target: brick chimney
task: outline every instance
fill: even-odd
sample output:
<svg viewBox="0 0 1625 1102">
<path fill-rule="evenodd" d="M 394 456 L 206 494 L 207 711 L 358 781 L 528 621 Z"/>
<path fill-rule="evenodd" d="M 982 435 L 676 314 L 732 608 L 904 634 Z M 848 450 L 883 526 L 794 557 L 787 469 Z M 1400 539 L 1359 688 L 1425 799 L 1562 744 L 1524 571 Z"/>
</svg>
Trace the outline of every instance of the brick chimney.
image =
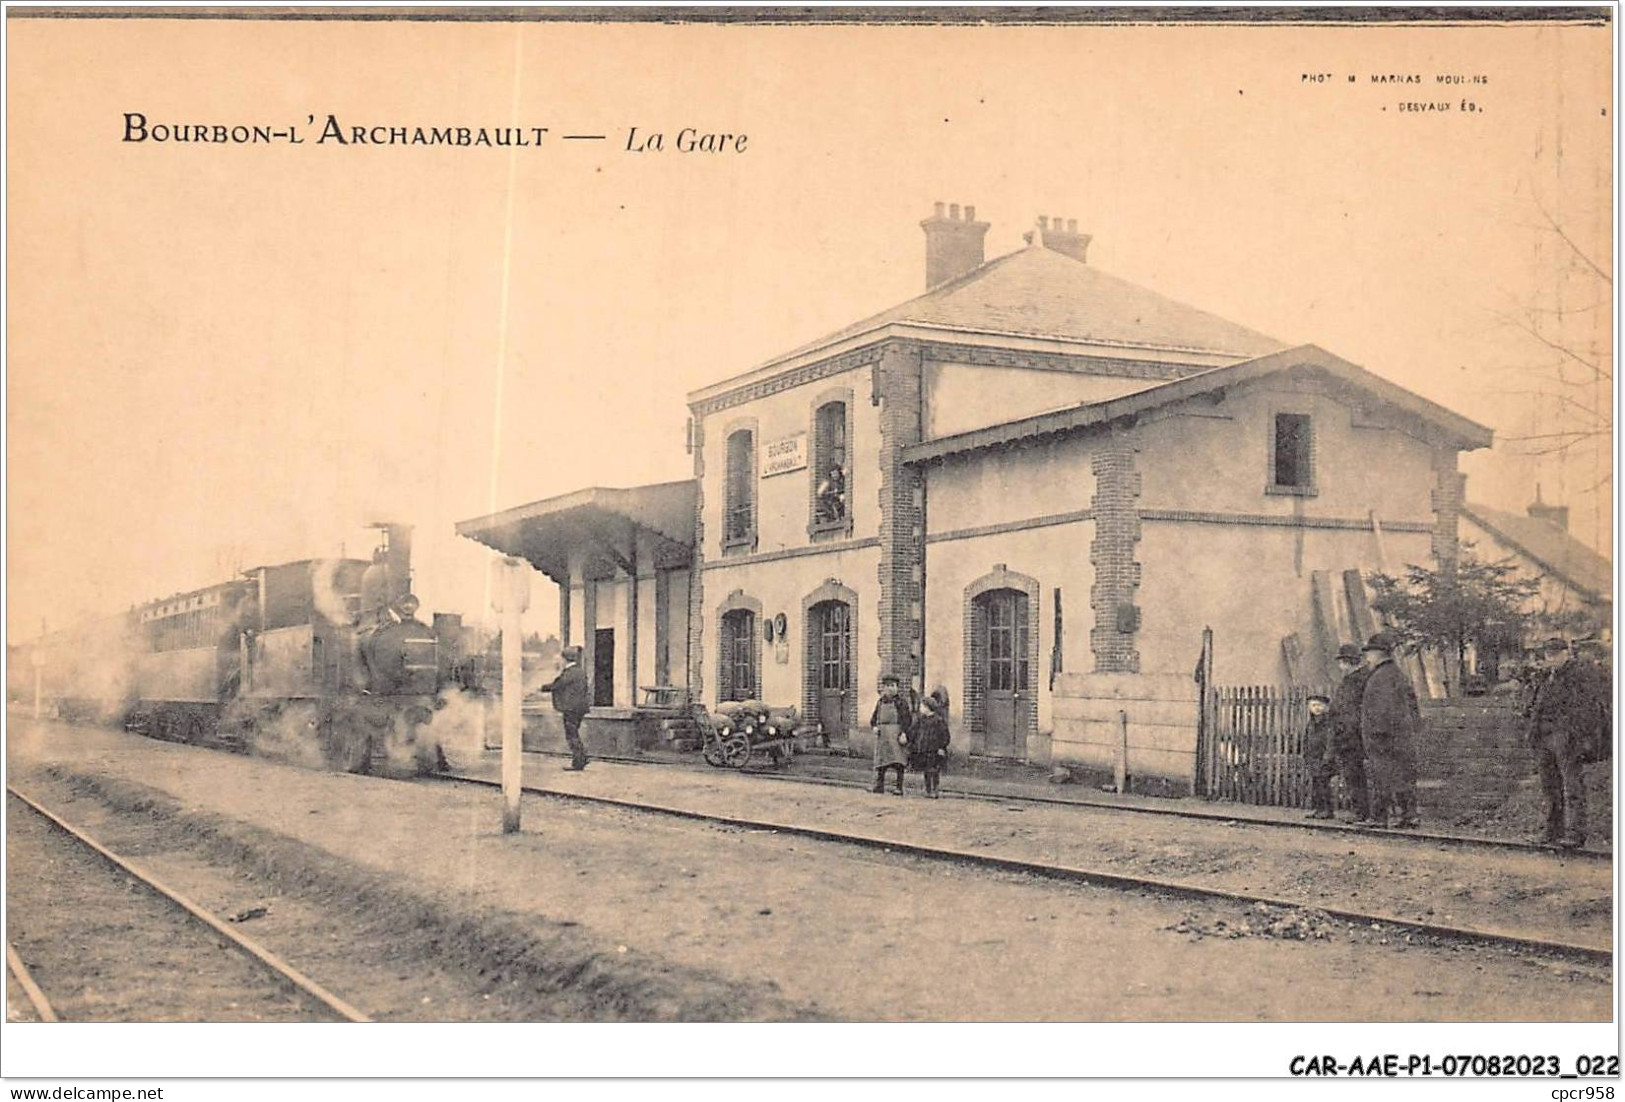
<svg viewBox="0 0 1625 1102">
<path fill-rule="evenodd" d="M 1528 506 L 1527 512 L 1530 517 L 1548 522 L 1566 531 L 1569 527 L 1569 506 L 1548 505 L 1542 501 L 1540 486 L 1537 482 L 1536 495 L 1536 500 Z"/>
<path fill-rule="evenodd" d="M 975 221 L 975 207 L 965 206 L 962 217 L 960 205 L 953 204 L 944 212 L 945 204 L 937 201 L 933 215 L 919 223 L 926 234 L 926 284 L 928 290 L 966 274 L 984 263 L 984 239 L 990 223 Z"/>
<path fill-rule="evenodd" d="M 1065 254 L 1081 262 L 1086 262 L 1087 249 L 1092 239 L 1091 235 L 1078 233 L 1076 219 L 1040 216 L 1037 221 L 1043 247 Z"/>
</svg>

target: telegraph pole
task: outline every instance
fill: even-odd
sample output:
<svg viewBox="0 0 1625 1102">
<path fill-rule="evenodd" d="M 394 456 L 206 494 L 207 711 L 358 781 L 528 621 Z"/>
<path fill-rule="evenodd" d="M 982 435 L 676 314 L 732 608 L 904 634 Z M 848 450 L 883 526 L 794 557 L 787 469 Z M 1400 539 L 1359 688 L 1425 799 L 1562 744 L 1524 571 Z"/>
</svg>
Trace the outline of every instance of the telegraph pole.
<svg viewBox="0 0 1625 1102">
<path fill-rule="evenodd" d="M 492 562 L 492 606 L 502 617 L 502 688 L 501 701 L 502 747 L 501 771 L 504 802 L 503 833 L 514 833 L 520 831 L 521 819 L 520 804 L 522 769 L 522 701 L 523 691 L 521 614 L 528 608 L 529 590 L 528 564 L 521 558 L 506 557 Z"/>
</svg>

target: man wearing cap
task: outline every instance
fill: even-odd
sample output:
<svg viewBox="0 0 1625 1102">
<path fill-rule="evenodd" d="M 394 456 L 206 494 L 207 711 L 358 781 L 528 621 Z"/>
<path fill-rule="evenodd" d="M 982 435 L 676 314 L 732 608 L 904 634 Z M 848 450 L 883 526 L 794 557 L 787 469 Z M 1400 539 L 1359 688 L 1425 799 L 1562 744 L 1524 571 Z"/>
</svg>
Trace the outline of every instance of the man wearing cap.
<svg viewBox="0 0 1625 1102">
<path fill-rule="evenodd" d="M 870 724 L 875 741 L 873 759 L 875 770 L 874 793 L 883 793 L 886 773 L 895 769 L 895 794 L 902 796 L 904 775 L 909 759 L 910 750 L 908 739 L 918 707 L 910 698 L 901 694 L 899 678 L 888 671 L 880 678 L 880 697 L 872 714 Z"/>
<path fill-rule="evenodd" d="M 1547 825 L 1541 841 L 1572 849 L 1585 843 L 1587 808 L 1583 769 L 1585 763 L 1601 760 L 1611 752 L 1611 687 L 1609 673 L 1596 663 L 1573 653 L 1563 638 L 1548 639 L 1543 652 L 1549 675 L 1540 680 L 1529 713 L 1529 740 L 1534 750 L 1548 807 Z"/>
<path fill-rule="evenodd" d="M 1375 825 L 1388 826 L 1390 813 L 1395 816 L 1392 825 L 1400 829 L 1414 829 L 1419 825 L 1415 791 L 1415 738 L 1420 728 L 1420 712 L 1414 689 L 1392 658 L 1399 641 L 1392 632 L 1380 631 L 1370 637 L 1362 652 L 1370 672 L 1361 697 L 1361 736 L 1370 765 L 1372 792 L 1372 819 Z"/>
<path fill-rule="evenodd" d="M 1332 726 L 1332 753 L 1341 772 L 1345 790 L 1353 810 L 1356 825 L 1371 826 L 1370 804 L 1367 783 L 1364 745 L 1361 734 L 1361 703 L 1369 671 L 1364 665 L 1359 647 L 1351 643 L 1339 646 L 1336 659 L 1341 678 L 1332 695 L 1330 711 Z"/>
<path fill-rule="evenodd" d="M 581 722 L 591 705 L 592 697 L 590 682 L 581 664 L 582 647 L 571 645 L 563 649 L 562 656 L 566 664 L 558 676 L 541 689 L 551 692 L 553 708 L 562 714 L 566 739 L 572 755 L 572 763 L 565 768 L 574 771 L 584 770 L 589 761 L 580 733 Z"/>
</svg>

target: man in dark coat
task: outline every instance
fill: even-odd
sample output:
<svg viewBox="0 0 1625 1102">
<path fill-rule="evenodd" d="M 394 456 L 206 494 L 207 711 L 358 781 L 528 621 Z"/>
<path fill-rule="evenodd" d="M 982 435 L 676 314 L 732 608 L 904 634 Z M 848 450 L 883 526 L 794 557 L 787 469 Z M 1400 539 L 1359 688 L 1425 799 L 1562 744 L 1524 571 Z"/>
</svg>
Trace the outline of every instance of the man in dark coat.
<svg viewBox="0 0 1625 1102">
<path fill-rule="evenodd" d="M 1388 826 L 1390 813 L 1395 816 L 1393 827 L 1412 830 L 1419 825 L 1415 791 L 1415 741 L 1420 729 L 1420 712 L 1414 689 L 1392 658 L 1399 642 L 1391 632 L 1381 631 L 1373 635 L 1362 650 L 1370 672 L 1361 699 L 1361 734 L 1371 769 L 1373 822 L 1379 826 Z"/>
<path fill-rule="evenodd" d="M 581 722 L 593 702 L 590 682 L 581 664 L 583 650 L 578 646 L 564 647 L 562 657 L 567 665 L 554 680 L 541 688 L 551 693 L 554 710 L 562 713 L 566 739 L 572 755 L 572 763 L 565 768 L 574 771 L 584 770 L 589 761 L 580 732 Z"/>
<path fill-rule="evenodd" d="M 1345 790 L 1353 810 L 1356 825 L 1371 826 L 1370 802 L 1367 782 L 1364 745 L 1361 734 L 1361 702 L 1369 670 L 1364 666 L 1359 648 L 1353 644 L 1344 644 L 1338 649 L 1337 664 L 1342 676 L 1332 694 L 1330 712 L 1333 726 L 1332 751 L 1342 776 Z"/>
<path fill-rule="evenodd" d="M 1535 753 L 1548 808 L 1547 825 L 1541 841 L 1572 849 L 1585 843 L 1587 810 L 1583 765 L 1607 757 L 1611 749 L 1611 687 L 1609 673 L 1596 663 L 1573 654 L 1562 639 L 1548 640 L 1545 656 L 1550 675 L 1540 680 L 1529 713 L 1529 740 Z"/>
</svg>

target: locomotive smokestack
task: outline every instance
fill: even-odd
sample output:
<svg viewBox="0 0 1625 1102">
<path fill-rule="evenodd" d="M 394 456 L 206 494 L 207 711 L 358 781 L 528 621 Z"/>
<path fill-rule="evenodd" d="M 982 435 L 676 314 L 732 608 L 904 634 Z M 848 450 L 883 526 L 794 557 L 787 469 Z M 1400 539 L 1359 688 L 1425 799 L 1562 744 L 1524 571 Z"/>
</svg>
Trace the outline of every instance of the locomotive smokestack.
<svg viewBox="0 0 1625 1102">
<path fill-rule="evenodd" d="M 405 525 L 392 524 L 386 526 L 387 549 L 386 560 L 390 573 L 390 603 L 397 605 L 411 590 L 411 557 L 412 527 Z"/>
</svg>

